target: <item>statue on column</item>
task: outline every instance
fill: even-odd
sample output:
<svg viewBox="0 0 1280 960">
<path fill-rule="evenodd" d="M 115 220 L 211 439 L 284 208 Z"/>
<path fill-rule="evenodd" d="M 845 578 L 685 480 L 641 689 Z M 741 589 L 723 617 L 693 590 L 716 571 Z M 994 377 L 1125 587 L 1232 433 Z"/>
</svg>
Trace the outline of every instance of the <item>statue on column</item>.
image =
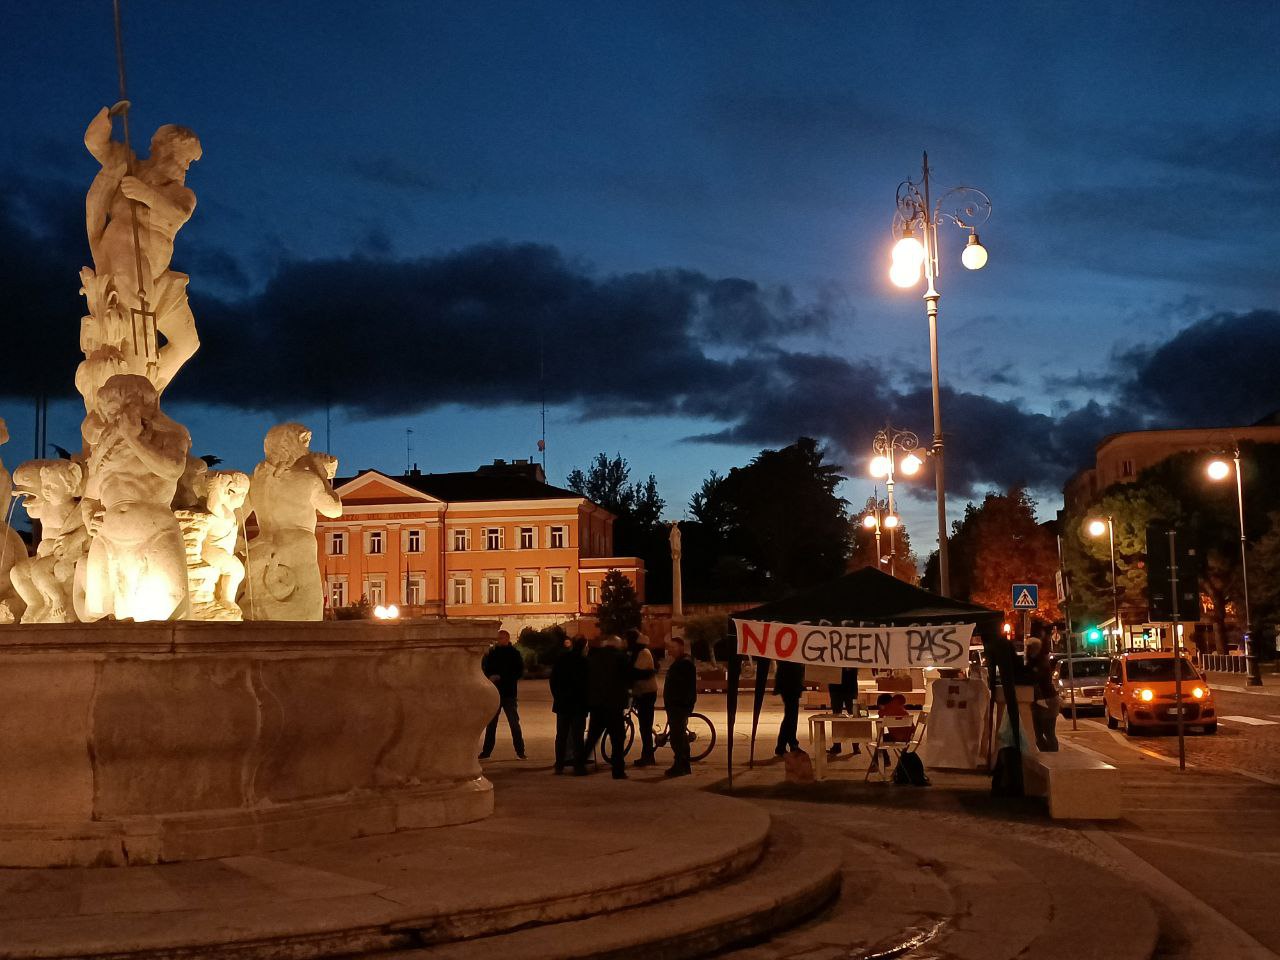
<svg viewBox="0 0 1280 960">
<path fill-rule="evenodd" d="M 254 513 L 260 534 L 247 544 L 248 571 L 243 599 L 248 620 L 320 620 L 323 616 L 323 593 L 315 535 L 317 512 L 330 519 L 342 515 L 341 501 L 331 485 L 337 469 L 337 458 L 309 450 L 312 432 L 302 424 L 288 423 L 270 428 L 264 442 L 265 460 L 255 467 L 244 512 Z"/>
<path fill-rule="evenodd" d="M 681 534 L 678 521 L 671 521 L 670 526 L 670 533 L 669 538 L 672 561 L 672 613 L 673 623 L 681 621 L 683 617 L 682 584 L 681 558 L 682 554 Z"/>
<path fill-rule="evenodd" d="M 201 157 L 201 143 L 190 129 L 172 124 L 160 127 L 152 138 L 150 157 L 140 161 L 124 143 L 112 139 L 113 118 L 128 105 L 123 103 L 109 110 L 103 107 L 90 123 L 85 134 L 85 145 L 101 166 L 86 197 L 86 225 L 94 267 L 81 270 L 82 289 L 90 312 L 82 321 L 80 343 L 85 359 L 76 371 L 76 383 L 89 412 L 95 405 L 94 393 L 116 373 L 144 375 L 161 394 L 185 362 L 196 352 L 199 342 L 187 297 L 188 276 L 170 269 L 175 236 L 192 215 L 197 200 L 184 181 L 190 164 Z"/>
<path fill-rule="evenodd" d="M 34 557 L 20 559 L 11 572 L 13 586 L 26 604 L 22 623 L 69 623 L 78 620 L 75 587 L 77 569 L 87 556 L 90 539 L 79 507 L 85 479 L 84 466 L 75 460 L 30 460 L 17 467 L 14 478 L 28 516 L 41 522 L 42 535 Z"/>
<path fill-rule="evenodd" d="M 86 564 L 84 614 L 89 621 L 109 617 L 139 621 L 182 619 L 188 608 L 187 568 L 180 526 L 170 506 L 186 466 L 191 441 L 186 429 L 160 412 L 158 393 L 151 381 L 138 374 L 117 374 L 97 389 L 95 406 L 83 422 L 82 433 L 89 452 L 87 485 L 81 506 L 85 525 L 92 539 Z"/>
<path fill-rule="evenodd" d="M 11 586 L 10 575 L 12 567 L 27 556 L 26 544 L 10 526 L 13 484 L 11 476 L 0 459 L 0 623 L 11 623 L 23 614 L 25 603 Z M 6 422 L 0 417 L 0 445 L 8 443 L 9 435 Z"/>
</svg>

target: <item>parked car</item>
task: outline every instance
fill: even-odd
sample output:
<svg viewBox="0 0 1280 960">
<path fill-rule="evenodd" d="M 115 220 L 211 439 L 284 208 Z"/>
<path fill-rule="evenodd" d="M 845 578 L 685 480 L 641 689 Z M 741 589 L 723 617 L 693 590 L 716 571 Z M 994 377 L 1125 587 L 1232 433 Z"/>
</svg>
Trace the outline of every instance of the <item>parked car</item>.
<svg viewBox="0 0 1280 960">
<path fill-rule="evenodd" d="M 1184 723 L 1208 734 L 1217 733 L 1217 717 L 1213 697 L 1205 678 L 1185 655 L 1181 662 L 1182 694 L 1180 702 L 1175 692 L 1175 661 L 1172 653 L 1160 651 L 1126 653 L 1111 660 L 1104 691 L 1104 712 L 1108 727 L 1123 726 L 1127 734 L 1133 735 L 1140 730 L 1175 726 L 1180 714 Z"/>
<path fill-rule="evenodd" d="M 1104 657 L 1076 657 L 1058 659 L 1055 665 L 1055 678 L 1063 712 L 1070 710 L 1072 699 L 1072 689 L 1074 686 L 1074 701 L 1077 712 L 1087 709 L 1104 710 L 1104 690 L 1111 660 Z"/>
</svg>

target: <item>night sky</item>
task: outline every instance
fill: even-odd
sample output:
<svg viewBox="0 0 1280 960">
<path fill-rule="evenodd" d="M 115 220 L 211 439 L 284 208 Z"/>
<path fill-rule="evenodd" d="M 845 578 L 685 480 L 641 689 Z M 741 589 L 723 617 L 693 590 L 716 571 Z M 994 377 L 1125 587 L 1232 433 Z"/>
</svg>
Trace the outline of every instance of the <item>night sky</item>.
<svg viewBox="0 0 1280 960">
<path fill-rule="evenodd" d="M 991 488 L 1028 483 L 1051 516 L 1064 482 L 1106 433 L 1146 426 L 1250 423 L 1280 408 L 1280 180 L 1280 86 L 1274 58 L 1280 8 L 1269 3 L 668 3 L 363 2 L 184 3 L 124 0 L 135 141 L 169 121 L 193 127 L 205 150 L 187 178 L 200 203 L 178 240 L 174 267 L 188 272 L 203 347 L 166 395 L 166 410 L 192 430 L 195 451 L 251 468 L 271 423 L 301 418 L 349 471 L 405 468 L 407 428 L 422 470 L 467 470 L 494 458 L 536 456 L 540 397 L 547 398 L 548 478 L 557 483 L 600 450 L 623 453 L 637 474 L 655 473 L 674 519 L 703 478 L 806 434 L 821 438 L 855 477 L 842 491 L 856 505 L 872 491 L 865 472 L 871 437 L 884 422 L 930 434 L 927 327 L 919 291 L 899 291 L 886 280 L 895 190 L 929 150 L 938 187 L 970 183 L 993 197 L 987 269 L 971 274 L 958 264 L 964 233 L 942 229 L 941 348 L 952 511 Z M 79 399 L 71 394 L 80 314 L 77 268 L 88 262 L 82 196 L 97 166 L 81 145 L 87 120 L 117 98 L 110 2 L 5 5 L 5 96 L 0 102 L 0 256 L 6 360 L 0 407 L 14 438 L 0 453 L 10 468 L 32 455 L 32 394 L 54 393 L 49 441 L 78 448 Z M 921 478 L 902 508 L 924 552 L 932 545 L 931 478 Z"/>
</svg>

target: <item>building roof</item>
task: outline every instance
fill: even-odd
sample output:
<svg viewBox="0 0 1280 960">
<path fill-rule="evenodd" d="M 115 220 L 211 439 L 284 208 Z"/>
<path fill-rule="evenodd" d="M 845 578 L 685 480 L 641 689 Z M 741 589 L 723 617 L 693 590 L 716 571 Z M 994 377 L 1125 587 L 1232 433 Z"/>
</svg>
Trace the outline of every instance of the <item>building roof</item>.
<svg viewBox="0 0 1280 960">
<path fill-rule="evenodd" d="M 394 475 L 371 469 L 361 470 L 356 476 L 335 479 L 334 486 L 339 488 L 361 476 L 371 473 L 379 474 L 434 498 L 446 502 L 504 501 L 509 500 L 542 500 L 572 498 L 585 499 L 582 494 L 544 483 L 525 473 L 517 472 L 494 472 L 487 468 L 475 471 L 431 474 L 412 472 L 402 475 Z"/>
</svg>

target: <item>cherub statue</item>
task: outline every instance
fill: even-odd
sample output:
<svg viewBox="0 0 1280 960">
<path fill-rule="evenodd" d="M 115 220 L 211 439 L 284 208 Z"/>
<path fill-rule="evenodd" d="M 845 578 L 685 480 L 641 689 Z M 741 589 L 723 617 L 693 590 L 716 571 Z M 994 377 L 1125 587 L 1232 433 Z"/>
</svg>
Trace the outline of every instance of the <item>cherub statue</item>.
<svg viewBox="0 0 1280 960">
<path fill-rule="evenodd" d="M 15 473 L 18 495 L 23 498 L 27 514 L 42 524 L 42 537 L 34 557 L 20 559 L 11 572 L 13 586 L 26 604 L 22 623 L 66 623 L 76 621 L 73 587 L 77 565 L 87 556 L 89 539 L 79 507 L 79 499 L 83 491 L 85 474 L 82 464 L 74 460 L 35 460 L 21 464 Z"/>
<path fill-rule="evenodd" d="M 0 623 L 10 623 L 23 613 L 23 600 L 13 589 L 10 580 L 10 571 L 16 563 L 27 556 L 27 547 L 22 538 L 8 525 L 11 516 L 13 484 L 11 476 L 0 459 Z M 6 422 L 0 417 L 0 445 L 7 443 L 9 436 Z"/>
<path fill-rule="evenodd" d="M 81 427 L 89 452 L 86 492 L 81 505 L 85 526 L 92 538 L 85 575 L 85 618 L 92 620 L 108 617 L 138 621 L 180 619 L 186 614 L 188 602 L 187 571 L 181 531 L 170 506 L 186 466 L 191 439 L 186 429 L 160 412 L 157 389 L 142 375 L 122 374 L 112 377 L 97 391 L 95 406 Z"/>
<path fill-rule="evenodd" d="M 323 615 L 323 593 L 315 539 L 317 512 L 329 518 L 341 516 L 343 506 L 331 483 L 336 474 L 337 458 L 308 450 L 312 432 L 302 424 L 288 423 L 270 428 L 264 442 L 265 459 L 254 470 L 245 511 L 255 514 L 260 534 L 247 545 L 246 613 L 250 620 L 320 620 Z"/>
<path fill-rule="evenodd" d="M 188 276 L 170 269 L 176 232 L 191 218 L 197 199 L 184 182 L 190 164 L 201 157 L 201 146 L 195 134 L 184 126 L 164 125 L 152 136 L 150 157 L 139 161 L 122 142 L 112 139 L 112 125 L 118 108 L 100 110 L 85 130 L 85 146 L 101 165 L 86 197 L 86 224 L 94 267 L 80 272 L 90 315 L 82 320 L 81 347 L 86 358 L 76 373 L 76 384 L 91 411 L 97 389 L 118 372 L 147 376 L 160 394 L 200 345 L 187 297 Z M 135 313 L 143 306 L 140 294 L 146 297 L 146 315 Z"/>
<path fill-rule="evenodd" d="M 202 559 L 218 573 L 214 591 L 214 601 L 222 615 L 229 619 L 243 619 L 243 614 L 235 599 L 245 575 L 245 566 L 235 552 L 239 530 L 239 512 L 243 507 L 250 488 L 250 477 L 241 471 L 218 471 L 209 474 L 207 506 L 211 517 L 203 544 Z"/>
</svg>

